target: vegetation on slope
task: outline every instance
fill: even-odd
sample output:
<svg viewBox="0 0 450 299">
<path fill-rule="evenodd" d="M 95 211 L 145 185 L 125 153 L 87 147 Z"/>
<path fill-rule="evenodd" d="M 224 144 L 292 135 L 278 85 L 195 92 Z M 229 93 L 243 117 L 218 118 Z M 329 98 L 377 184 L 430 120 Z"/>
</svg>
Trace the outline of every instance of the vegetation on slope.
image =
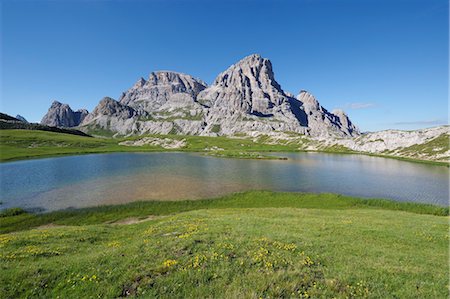
<svg viewBox="0 0 450 299">
<path fill-rule="evenodd" d="M 19 130 L 0 130 L 0 160 L 3 161 L 28 158 L 33 157 L 67 154 L 97 153 L 112 152 L 134 152 L 157 151 L 169 151 L 159 146 L 146 145 L 142 146 L 129 146 L 119 145 L 120 142 L 127 140 L 137 140 L 144 136 L 137 136 L 126 138 L 93 138 L 39 131 Z M 201 152 L 208 151 L 212 148 L 218 148 L 226 150 L 229 155 L 239 156 L 239 152 L 293 151 L 298 150 L 299 144 L 281 145 L 270 145 L 248 139 L 244 139 L 220 137 L 191 136 L 169 135 L 163 136 L 153 135 L 153 137 L 168 138 L 179 140 L 185 139 L 187 143 L 186 147 L 171 150 L 182 151 Z"/>
<path fill-rule="evenodd" d="M 24 122 L 18 119 L 3 113 L 0 113 L 0 130 L 10 130 L 14 129 L 27 130 L 36 130 L 53 132 L 69 134 L 83 136 L 91 136 L 87 134 L 78 130 L 72 129 L 68 129 L 53 127 L 48 126 L 35 123 Z"/>
<path fill-rule="evenodd" d="M 411 146 L 409 147 L 403 148 L 396 153 L 400 155 L 420 159 L 431 159 L 439 155 L 445 155 L 449 148 L 450 138 L 450 134 L 443 134 L 425 143 Z M 450 160 L 450 156 L 442 156 L 439 160 Z"/>
<path fill-rule="evenodd" d="M 302 135 L 290 140 L 274 140 L 270 137 L 263 135 L 256 138 L 237 136 L 233 138 L 225 137 L 192 136 L 172 135 L 155 135 L 135 136 L 123 138 L 114 138 L 100 137 L 94 138 L 34 130 L 0 130 L 0 161 L 59 155 L 93 153 L 122 152 L 180 151 L 203 152 L 222 157 L 235 158 L 273 159 L 275 157 L 264 153 L 271 152 L 290 152 L 307 151 L 310 145 L 316 145 L 317 141 L 312 141 Z M 444 135 L 425 144 L 403 149 L 400 155 L 406 156 L 406 158 L 394 153 L 381 155 L 356 152 L 342 146 L 331 146 L 319 149 L 321 152 L 345 154 L 361 154 L 419 162 L 448 166 L 449 162 L 419 160 L 426 158 L 423 153 L 430 151 L 436 153 L 436 148 L 443 152 L 449 149 L 448 138 Z M 131 146 L 120 145 L 121 142 L 138 140 L 147 137 L 152 137 L 186 141 L 186 146 L 174 149 L 168 149 L 155 145 Z M 417 151 L 415 156 L 410 157 L 414 151 Z"/>
<path fill-rule="evenodd" d="M 65 224 L 66 226 L 53 225 L 0 235 L 2 270 L 0 281 L 3 298 L 33 297 L 38 298 L 59 297 L 63 298 L 100 297 L 113 298 L 131 296 L 174 298 L 272 298 L 277 297 L 320 298 L 444 298 L 448 297 L 448 217 L 443 217 L 388 210 L 392 207 L 407 210 L 428 211 L 429 206 L 402 204 L 385 201 L 373 202 L 373 208 L 362 200 L 334 195 L 321 195 L 260 192 L 249 192 L 226 197 L 216 201 L 137 203 L 120 206 L 51 213 L 55 224 Z M 17 211 L 0 218 L 2 229 L 14 222 L 19 226 L 28 214 Z M 147 217 L 151 215 L 160 215 L 150 220 L 128 225 L 103 223 L 125 217 Z M 34 215 L 35 219 L 49 217 L 44 215 Z"/>
</svg>

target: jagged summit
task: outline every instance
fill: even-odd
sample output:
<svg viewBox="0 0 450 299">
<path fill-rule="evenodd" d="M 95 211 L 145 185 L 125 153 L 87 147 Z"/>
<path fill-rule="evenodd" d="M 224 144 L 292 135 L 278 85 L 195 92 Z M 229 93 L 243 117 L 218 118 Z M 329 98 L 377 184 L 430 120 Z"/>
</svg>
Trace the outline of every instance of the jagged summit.
<svg viewBox="0 0 450 299">
<path fill-rule="evenodd" d="M 291 107 L 291 101 L 281 88 L 275 78 L 270 60 L 255 54 L 244 58 L 217 76 L 213 84 L 200 93 L 197 97 L 197 101 L 210 109 L 206 119 L 206 124 L 220 125 L 223 134 L 230 135 L 240 132 L 257 131 L 288 131 L 307 134 L 307 127 L 302 122 L 303 118 L 298 107 Z"/>
<path fill-rule="evenodd" d="M 266 133 L 281 132 L 293 132 L 316 136 L 351 136 L 358 135 L 359 131 L 351 122 L 346 114 L 339 111 L 332 113 L 323 108 L 312 94 L 302 89 L 296 97 L 284 91 L 276 80 L 271 61 L 258 54 L 253 54 L 243 58 L 218 75 L 210 87 L 203 81 L 186 74 L 172 71 L 161 71 L 151 72 L 147 79 L 141 77 L 127 91 L 123 92 L 118 101 L 111 98 L 104 98 L 94 110 L 78 125 L 87 129 L 93 127 L 111 131 L 124 135 L 149 133 L 160 134 L 176 133 L 181 134 L 212 135 L 232 135 L 240 133 L 248 134 L 252 132 Z M 62 103 L 52 104 L 51 110 L 59 111 L 68 110 Z M 65 126 L 73 124 L 73 122 L 65 123 L 58 116 L 49 119 L 56 119 Z"/>
<path fill-rule="evenodd" d="M 332 132 L 336 134 L 344 133 L 344 135 L 351 136 L 358 135 L 360 130 L 352 123 L 348 117 L 342 110 L 336 111 L 331 113 L 321 106 L 315 97 L 310 93 L 302 89 L 296 98 L 303 103 L 303 107 L 308 119 L 308 125 L 311 129 L 311 134 L 317 136 L 325 136 Z"/>
<path fill-rule="evenodd" d="M 131 118 L 137 115 L 137 112 L 132 108 L 128 106 L 124 105 L 117 101 L 109 97 L 104 97 L 95 108 L 92 112 L 86 119 L 87 122 L 93 119 L 98 116 L 104 115 L 108 116 L 112 116 L 120 118 L 125 119 Z"/>
<path fill-rule="evenodd" d="M 244 58 L 237 63 L 232 65 L 225 71 L 218 75 L 212 86 L 203 91 L 198 97 L 199 102 L 203 103 L 208 106 L 228 106 L 237 110 L 248 113 L 267 114 L 271 113 L 270 109 L 275 105 L 279 105 L 287 99 L 280 86 L 275 80 L 271 62 L 257 54 L 253 54 Z"/>
<path fill-rule="evenodd" d="M 68 104 L 64 104 L 56 100 L 54 100 L 46 115 L 41 119 L 41 124 L 49 126 L 58 127 L 74 127 L 80 125 L 81 123 L 88 114 L 88 111 L 85 109 L 81 109 L 75 112 L 72 110 Z"/>
<path fill-rule="evenodd" d="M 53 100 L 52 105 L 51 103 L 51 107 L 58 107 L 64 105 L 64 104 L 56 100 Z"/>
<path fill-rule="evenodd" d="M 275 81 L 273 72 L 272 65 L 269 59 L 262 58 L 259 54 L 252 54 L 242 59 L 237 63 L 232 65 L 225 71 L 217 76 L 213 84 L 214 85 L 223 86 L 227 86 L 234 83 L 241 83 L 235 81 L 240 79 L 237 74 L 246 76 L 249 80 L 250 79 L 261 81 L 267 81 L 271 83 L 276 90 L 281 90 L 280 85 Z"/>
<path fill-rule="evenodd" d="M 173 102 L 180 104 L 180 102 L 187 106 L 194 105 L 195 99 L 199 92 L 206 88 L 206 84 L 202 81 L 196 79 L 189 75 L 181 73 L 168 71 L 151 72 L 147 80 L 141 78 L 127 91 L 123 93 L 119 100 L 120 103 L 130 106 L 137 110 L 150 112 L 159 109 L 167 103 Z"/>
</svg>

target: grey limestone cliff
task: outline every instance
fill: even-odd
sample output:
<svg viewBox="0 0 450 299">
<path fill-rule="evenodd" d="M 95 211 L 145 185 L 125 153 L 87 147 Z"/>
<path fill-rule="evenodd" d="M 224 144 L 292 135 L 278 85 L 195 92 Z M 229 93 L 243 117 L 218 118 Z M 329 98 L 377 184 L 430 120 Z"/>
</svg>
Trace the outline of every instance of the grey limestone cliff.
<svg viewBox="0 0 450 299">
<path fill-rule="evenodd" d="M 307 91 L 303 90 L 296 97 L 303 105 L 303 110 L 306 114 L 307 124 L 310 130 L 310 134 L 313 136 L 329 136 L 330 134 L 338 136 L 340 135 L 345 136 L 356 136 L 360 134 L 358 129 L 350 120 L 345 112 L 341 110 L 336 110 L 331 113 L 321 106 L 315 97 Z"/>
<path fill-rule="evenodd" d="M 72 110 L 69 105 L 61 103 L 57 101 L 54 101 L 45 116 L 41 119 L 41 124 L 49 126 L 58 127 L 74 127 L 80 125 L 81 123 L 88 114 L 88 110 L 82 109 L 75 111 Z"/>
<path fill-rule="evenodd" d="M 308 133 L 302 110 L 300 109 L 301 103 L 293 103 L 294 99 L 285 94 L 275 79 L 271 62 L 257 54 L 248 56 L 229 68 L 218 76 L 212 85 L 200 93 L 197 98 L 199 102 L 208 107 L 205 120 L 207 124 L 205 131 L 211 132 L 213 128 L 220 126 L 219 134 L 230 135 L 237 133 L 243 133 L 251 131 L 290 131 L 303 134 Z"/>
</svg>

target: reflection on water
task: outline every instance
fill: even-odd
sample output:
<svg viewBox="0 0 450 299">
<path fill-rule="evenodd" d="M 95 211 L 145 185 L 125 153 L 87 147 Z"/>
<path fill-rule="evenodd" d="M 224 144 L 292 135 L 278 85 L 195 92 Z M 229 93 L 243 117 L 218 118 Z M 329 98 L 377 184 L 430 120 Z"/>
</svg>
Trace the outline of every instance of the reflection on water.
<svg viewBox="0 0 450 299">
<path fill-rule="evenodd" d="M 449 168 L 360 155 L 341 155 L 310 153 L 282 153 L 290 160 L 252 160 L 224 159 L 184 153 L 119 153 L 112 154 L 86 155 L 4 163 L 0 164 L 1 178 L 0 182 L 2 209 L 18 206 L 28 208 L 40 207 L 50 210 L 106 204 L 114 204 L 140 200 L 163 200 L 208 198 L 233 192 L 254 189 L 261 189 L 281 191 L 329 192 L 366 197 L 390 198 L 401 201 L 425 202 L 443 205 L 448 205 Z"/>
</svg>

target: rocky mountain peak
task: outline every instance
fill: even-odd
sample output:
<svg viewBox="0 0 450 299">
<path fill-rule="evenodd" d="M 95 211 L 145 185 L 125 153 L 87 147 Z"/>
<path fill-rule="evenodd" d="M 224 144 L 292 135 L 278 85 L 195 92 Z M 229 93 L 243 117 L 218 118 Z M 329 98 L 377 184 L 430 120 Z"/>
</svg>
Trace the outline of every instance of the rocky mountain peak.
<svg viewBox="0 0 450 299">
<path fill-rule="evenodd" d="M 279 85 L 274 78 L 271 62 L 257 54 L 253 54 L 244 58 L 217 76 L 213 85 L 199 94 L 197 98 L 199 102 L 209 107 L 228 107 L 228 109 L 237 113 L 253 114 L 258 115 L 268 115 L 273 114 L 272 108 L 278 106 L 287 101 L 287 98 Z"/>
<path fill-rule="evenodd" d="M 346 116 L 348 117 L 347 113 L 341 109 L 334 109 L 332 112 L 332 114 Z"/>
<path fill-rule="evenodd" d="M 177 103 L 177 105 L 185 105 L 190 106 L 194 105 L 197 94 L 206 88 L 206 83 L 191 76 L 181 73 L 169 71 L 159 71 L 150 73 L 148 80 L 141 78 L 127 91 L 123 93 L 119 101 L 121 103 L 129 106 L 135 109 L 150 112 L 163 108 L 172 103 Z"/>
<path fill-rule="evenodd" d="M 86 122 L 93 118 L 97 116 L 102 115 L 113 116 L 126 119 L 126 118 L 130 118 L 136 116 L 136 111 L 132 108 L 128 106 L 124 105 L 110 97 L 104 97 L 95 108 L 91 114 L 86 119 Z"/>
<path fill-rule="evenodd" d="M 133 85 L 132 89 L 136 89 L 141 88 L 148 82 L 142 77 Z"/>
<path fill-rule="evenodd" d="M 306 109 L 313 110 L 321 110 L 322 108 L 317 100 L 312 94 L 305 90 L 301 90 L 297 96 L 296 98 L 303 103 L 303 104 Z"/>
<path fill-rule="evenodd" d="M 306 114 L 308 121 L 308 125 L 311 129 L 311 134 L 317 136 L 327 136 L 332 132 L 337 135 L 342 134 L 349 136 L 354 136 L 360 134 L 358 129 L 350 120 L 346 113 L 342 110 L 335 110 L 331 113 L 321 106 L 316 98 L 312 94 L 305 90 L 301 90 L 296 98 L 302 103 L 302 107 Z"/>
<path fill-rule="evenodd" d="M 271 62 L 267 59 L 263 58 L 258 54 L 252 54 L 242 59 L 238 62 L 230 67 L 224 72 L 219 75 L 214 82 L 214 85 L 229 87 L 228 86 L 244 83 L 247 86 L 255 83 L 256 82 L 263 82 L 281 92 L 281 87 L 275 80 Z"/>
<path fill-rule="evenodd" d="M 41 124 L 49 126 L 58 127 L 74 127 L 79 125 L 84 119 L 89 112 L 85 109 L 74 112 L 68 104 L 64 104 L 60 102 L 55 100 L 52 104 L 47 113 L 41 121 Z"/>
<path fill-rule="evenodd" d="M 53 108 L 59 107 L 63 105 L 62 103 L 56 100 L 54 100 L 51 105 L 51 107 L 55 107 Z"/>
</svg>

